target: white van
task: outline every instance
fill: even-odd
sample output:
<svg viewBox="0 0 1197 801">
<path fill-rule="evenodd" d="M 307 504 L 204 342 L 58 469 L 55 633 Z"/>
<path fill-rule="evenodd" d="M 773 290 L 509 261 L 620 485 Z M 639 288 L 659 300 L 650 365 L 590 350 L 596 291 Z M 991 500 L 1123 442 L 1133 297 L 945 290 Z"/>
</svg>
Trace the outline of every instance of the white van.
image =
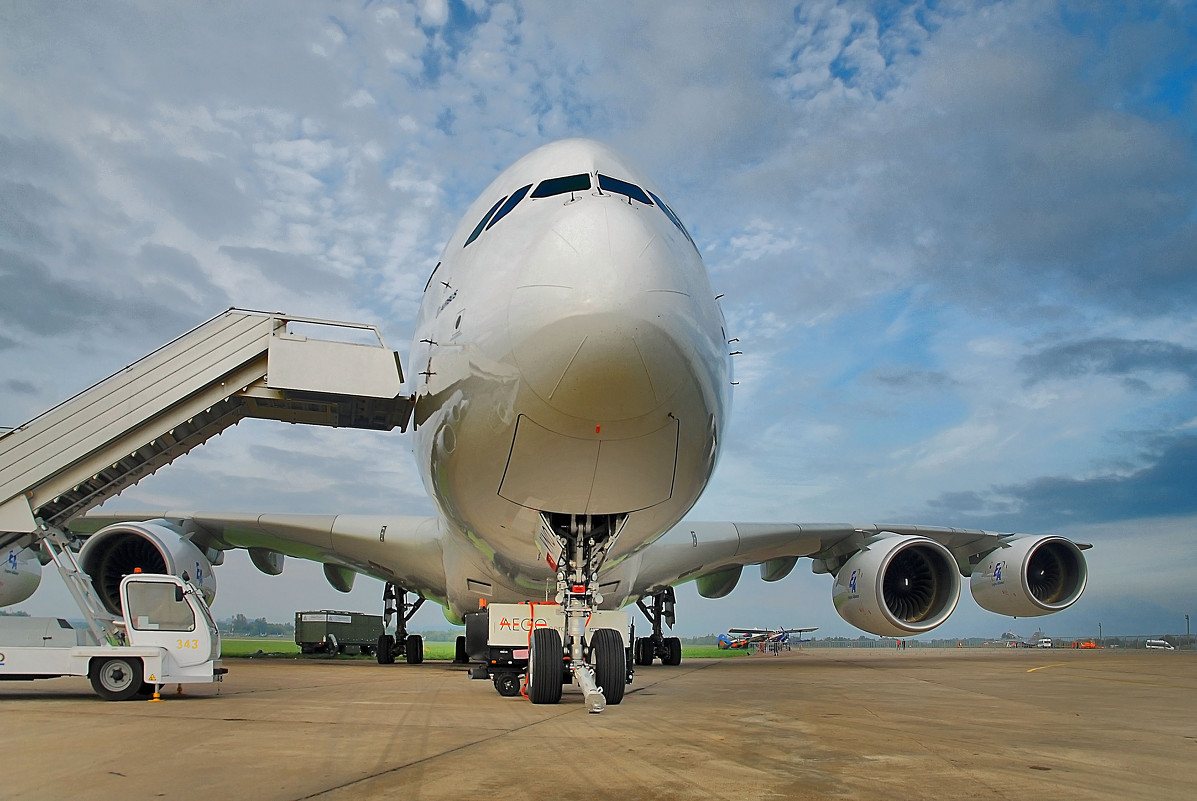
<svg viewBox="0 0 1197 801">
<path fill-rule="evenodd" d="M 1053 642 L 1051 638 L 1042 638 L 1038 640 L 1037 645 L 1038 648 L 1053 648 Z"/>
<path fill-rule="evenodd" d="M 1146 640 L 1146 649 L 1175 650 L 1174 646 L 1166 641 L 1162 640 Z"/>
</svg>

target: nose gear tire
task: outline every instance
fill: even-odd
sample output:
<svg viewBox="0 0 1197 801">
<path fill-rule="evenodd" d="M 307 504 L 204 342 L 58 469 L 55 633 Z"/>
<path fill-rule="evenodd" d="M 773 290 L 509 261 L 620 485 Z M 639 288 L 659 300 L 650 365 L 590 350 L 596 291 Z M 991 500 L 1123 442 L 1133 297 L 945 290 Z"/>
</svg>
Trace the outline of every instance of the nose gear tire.
<svg viewBox="0 0 1197 801">
<path fill-rule="evenodd" d="M 615 705 L 621 702 L 625 692 L 627 670 L 625 652 L 622 638 L 618 632 L 612 629 L 599 629 L 591 634 L 590 661 L 595 671 L 595 681 L 601 687 L 607 705 Z"/>
<path fill-rule="evenodd" d="M 559 702 L 562 694 L 563 656 L 561 636 L 559 632 L 550 628 L 538 628 L 533 631 L 530 644 L 528 681 L 528 695 L 533 704 L 555 704 Z"/>
</svg>

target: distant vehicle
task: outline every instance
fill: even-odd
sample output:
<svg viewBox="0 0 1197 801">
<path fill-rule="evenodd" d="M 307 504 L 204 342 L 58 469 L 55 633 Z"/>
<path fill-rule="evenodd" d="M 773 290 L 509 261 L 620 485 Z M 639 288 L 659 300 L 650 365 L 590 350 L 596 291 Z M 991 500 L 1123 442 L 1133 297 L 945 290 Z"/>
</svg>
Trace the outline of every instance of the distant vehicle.
<svg viewBox="0 0 1197 801">
<path fill-rule="evenodd" d="M 1077 649 L 1095 649 L 1099 646 L 1092 640 L 1077 640 L 1072 642 L 1072 648 Z"/>
<path fill-rule="evenodd" d="M 1164 640 L 1147 640 L 1145 646 L 1148 649 L 1163 650 L 1176 650 L 1172 644 Z"/>
<path fill-rule="evenodd" d="M 1037 645 L 1038 648 L 1053 648 L 1053 642 L 1051 638 L 1042 638 L 1038 640 Z"/>
<path fill-rule="evenodd" d="M 295 612 L 295 641 L 303 654 L 324 653 L 334 656 L 342 653 L 371 655 L 383 640 L 383 616 L 354 612 L 330 610 Z M 418 650 L 422 658 L 422 647 Z"/>
<path fill-rule="evenodd" d="M 750 649 L 757 646 L 760 650 L 771 650 L 776 653 L 783 649 L 789 650 L 792 644 L 810 641 L 801 637 L 803 633 L 815 631 L 818 627 L 801 628 L 757 629 L 737 628 L 729 629 L 728 633 L 720 635 L 717 642 L 717 647 L 722 650 L 731 649 Z"/>
</svg>

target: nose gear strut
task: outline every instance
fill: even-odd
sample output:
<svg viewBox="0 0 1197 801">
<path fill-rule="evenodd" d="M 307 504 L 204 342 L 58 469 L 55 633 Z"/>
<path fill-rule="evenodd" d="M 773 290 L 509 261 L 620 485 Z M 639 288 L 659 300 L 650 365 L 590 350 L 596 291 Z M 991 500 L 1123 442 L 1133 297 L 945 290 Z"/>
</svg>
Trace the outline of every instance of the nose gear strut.
<svg viewBox="0 0 1197 801">
<path fill-rule="evenodd" d="M 593 656 L 588 648 L 585 637 L 586 622 L 590 615 L 604 601 L 598 586 L 599 570 L 627 520 L 627 515 L 582 515 L 542 513 L 542 537 L 558 547 L 559 559 L 557 565 L 557 603 L 561 605 L 565 618 L 565 640 L 562 646 L 562 658 L 568 660 L 568 669 L 572 674 L 573 683 L 581 689 L 590 713 L 600 713 L 607 705 L 607 696 L 597 682 Z M 534 670 L 530 680 L 550 681 L 550 676 L 538 676 Z M 622 688 L 607 688 L 607 694 L 616 693 L 622 698 Z M 532 698 L 538 697 L 537 688 L 532 688 Z M 621 681 L 625 675 L 619 671 Z"/>
</svg>

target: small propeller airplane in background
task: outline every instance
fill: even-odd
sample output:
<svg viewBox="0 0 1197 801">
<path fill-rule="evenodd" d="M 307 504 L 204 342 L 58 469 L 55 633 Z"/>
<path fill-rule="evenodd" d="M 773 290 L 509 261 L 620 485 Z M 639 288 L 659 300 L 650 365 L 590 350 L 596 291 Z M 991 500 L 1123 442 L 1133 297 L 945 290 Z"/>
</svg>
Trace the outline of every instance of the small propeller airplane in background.
<svg viewBox="0 0 1197 801">
<path fill-rule="evenodd" d="M 799 628 L 760 629 L 734 628 L 719 637 L 717 643 L 719 649 L 756 649 L 762 651 L 771 651 L 776 653 L 783 649 L 789 650 L 791 645 L 796 643 L 809 642 L 809 638 L 803 639 L 801 634 L 816 631 L 818 627 Z"/>
</svg>

